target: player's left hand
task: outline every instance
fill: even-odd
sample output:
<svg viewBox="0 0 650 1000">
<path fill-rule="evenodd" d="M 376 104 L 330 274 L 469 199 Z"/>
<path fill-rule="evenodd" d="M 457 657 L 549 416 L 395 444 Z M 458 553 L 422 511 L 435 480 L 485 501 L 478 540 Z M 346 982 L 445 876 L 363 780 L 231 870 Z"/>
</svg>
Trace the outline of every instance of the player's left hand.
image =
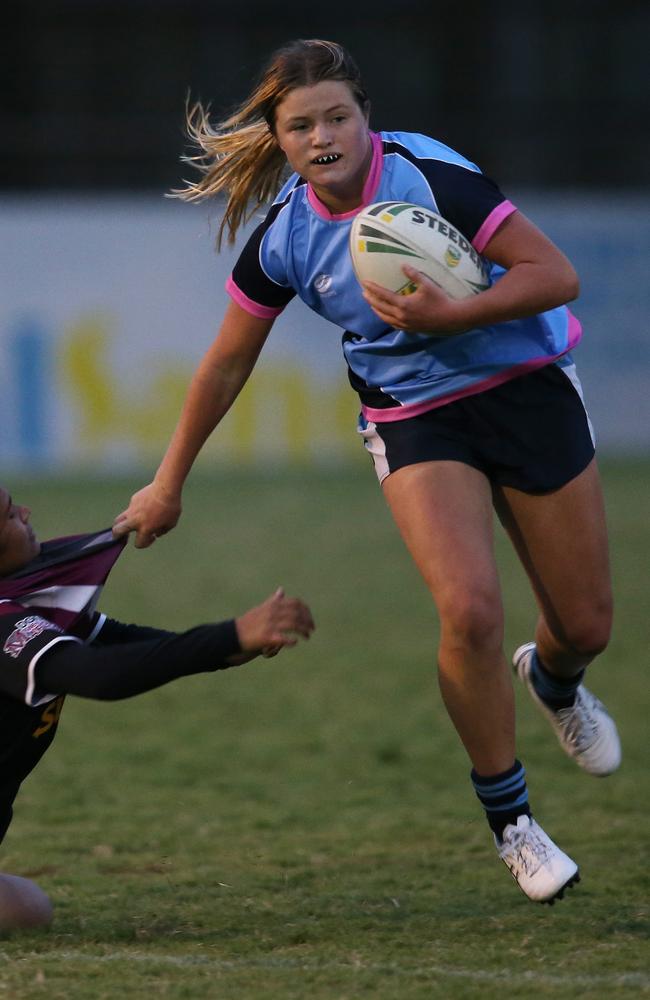
<svg viewBox="0 0 650 1000">
<path fill-rule="evenodd" d="M 402 295 L 392 292 L 373 282 L 363 282 L 364 297 L 373 310 L 381 319 L 392 327 L 414 333 L 429 333 L 439 336 L 450 336 L 469 329 L 471 325 L 463 320 L 463 302 L 452 299 L 425 275 L 416 269 L 406 265 L 402 269 L 405 275 L 417 286 L 416 291 L 408 295 Z"/>
<path fill-rule="evenodd" d="M 235 619 L 235 623 L 242 653 L 229 657 L 228 662 L 232 665 L 243 663 L 260 655 L 268 658 L 274 656 L 284 648 L 296 645 L 299 636 L 308 640 L 315 627 L 310 609 L 302 600 L 285 596 L 284 590 L 280 587 L 261 604 Z"/>
</svg>

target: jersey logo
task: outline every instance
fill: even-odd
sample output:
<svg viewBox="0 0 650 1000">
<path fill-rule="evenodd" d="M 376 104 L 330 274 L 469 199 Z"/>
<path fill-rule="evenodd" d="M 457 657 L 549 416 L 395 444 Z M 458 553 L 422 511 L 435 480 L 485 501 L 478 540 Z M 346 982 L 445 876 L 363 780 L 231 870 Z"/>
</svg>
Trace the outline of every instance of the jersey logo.
<svg viewBox="0 0 650 1000">
<path fill-rule="evenodd" d="M 317 293 L 322 296 L 325 296 L 333 293 L 332 284 L 332 276 L 324 273 L 318 275 L 314 281 L 314 287 Z"/>
<path fill-rule="evenodd" d="M 17 622 L 14 630 L 5 641 L 2 651 L 15 659 L 19 656 L 29 641 L 38 636 L 48 629 L 57 632 L 63 631 L 60 627 L 39 616 L 29 616 Z"/>
</svg>

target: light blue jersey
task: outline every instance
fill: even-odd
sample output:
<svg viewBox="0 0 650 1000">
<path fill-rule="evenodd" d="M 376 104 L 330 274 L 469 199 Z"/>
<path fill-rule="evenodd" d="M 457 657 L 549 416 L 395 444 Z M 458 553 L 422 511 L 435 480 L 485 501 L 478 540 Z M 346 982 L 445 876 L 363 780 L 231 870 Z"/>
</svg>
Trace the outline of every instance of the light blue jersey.
<svg viewBox="0 0 650 1000">
<path fill-rule="evenodd" d="M 294 174 L 282 189 L 265 218 L 246 243 L 226 287 L 235 301 L 254 315 L 270 319 L 278 315 L 296 294 L 313 310 L 344 330 L 342 344 L 351 383 L 360 395 L 364 417 L 376 422 L 404 419 L 462 397 L 482 391 L 551 362 L 572 363 L 567 352 L 580 340 L 580 324 L 564 306 L 527 318 L 474 329 L 452 337 L 410 333 L 387 326 L 370 308 L 356 279 L 349 254 L 350 223 L 363 206 L 382 201 L 407 201 L 437 211 L 467 238 L 479 255 L 503 221 L 517 209 L 476 166 L 443 144 L 417 133 L 371 133 L 374 152 L 360 207 L 341 215 L 332 215 L 305 180 Z M 494 263 L 491 268 L 491 282 L 497 281 L 504 270 Z"/>
</svg>

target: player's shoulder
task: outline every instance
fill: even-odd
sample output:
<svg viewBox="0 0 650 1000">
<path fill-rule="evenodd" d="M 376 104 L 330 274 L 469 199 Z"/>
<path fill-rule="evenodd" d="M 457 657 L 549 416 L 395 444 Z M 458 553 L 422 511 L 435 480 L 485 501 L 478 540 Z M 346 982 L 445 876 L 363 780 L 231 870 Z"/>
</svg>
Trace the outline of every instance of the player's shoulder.
<svg viewBox="0 0 650 1000">
<path fill-rule="evenodd" d="M 273 202 L 273 206 L 278 205 L 282 206 L 289 203 L 293 199 L 294 203 L 297 203 L 299 199 L 294 196 L 300 195 L 305 185 L 305 181 L 300 175 L 294 172 L 285 180 Z"/>
<path fill-rule="evenodd" d="M 293 219 L 304 207 L 306 200 L 306 182 L 297 174 L 293 172 L 284 183 L 271 204 L 268 208 L 260 226 L 261 230 L 267 230 L 272 227 L 277 228 L 278 225 L 290 225 L 289 220 Z"/>
<path fill-rule="evenodd" d="M 401 155 L 412 161 L 421 161 L 433 160 L 451 164 L 480 173 L 480 168 L 465 156 L 439 140 L 421 133 L 405 132 L 390 132 L 382 131 L 380 135 L 384 146 L 384 155 Z"/>
<path fill-rule="evenodd" d="M 17 601 L 3 600 L 0 604 L 0 659 L 3 675 L 8 664 L 23 658 L 21 654 L 28 648 L 28 663 L 34 653 L 51 643 L 53 637 L 62 633 L 63 629 L 48 618 L 42 616 L 38 610 L 24 605 Z M 3 676 L 0 686 L 0 692 L 7 694 L 7 677 Z"/>
</svg>

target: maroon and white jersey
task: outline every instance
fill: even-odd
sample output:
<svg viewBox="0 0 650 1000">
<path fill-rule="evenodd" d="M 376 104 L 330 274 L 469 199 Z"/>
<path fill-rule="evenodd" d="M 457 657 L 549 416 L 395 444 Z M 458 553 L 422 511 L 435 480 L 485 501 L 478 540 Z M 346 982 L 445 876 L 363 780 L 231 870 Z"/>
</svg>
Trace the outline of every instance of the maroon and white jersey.
<svg viewBox="0 0 650 1000">
<path fill-rule="evenodd" d="M 126 539 L 115 540 L 108 529 L 99 532 L 56 539 L 42 543 L 40 554 L 25 567 L 11 575 L 0 579 L 0 695 L 18 699 L 33 708 L 50 700 L 56 695 L 42 695 L 36 699 L 34 671 L 40 657 L 57 642 L 90 642 L 97 636 L 105 621 L 105 616 L 95 610 L 101 591 L 110 571 L 124 547 Z"/>
<path fill-rule="evenodd" d="M 64 642 L 78 644 L 91 641 L 98 635 L 106 619 L 94 610 L 106 577 L 123 549 L 126 539 L 115 541 L 109 531 L 57 539 L 43 543 L 39 556 L 14 574 L 0 579 L 0 841 L 4 836 L 12 817 L 12 805 L 22 780 L 31 772 L 51 744 L 56 732 L 65 695 L 37 692 L 35 670 L 39 661 L 54 645 Z"/>
</svg>

